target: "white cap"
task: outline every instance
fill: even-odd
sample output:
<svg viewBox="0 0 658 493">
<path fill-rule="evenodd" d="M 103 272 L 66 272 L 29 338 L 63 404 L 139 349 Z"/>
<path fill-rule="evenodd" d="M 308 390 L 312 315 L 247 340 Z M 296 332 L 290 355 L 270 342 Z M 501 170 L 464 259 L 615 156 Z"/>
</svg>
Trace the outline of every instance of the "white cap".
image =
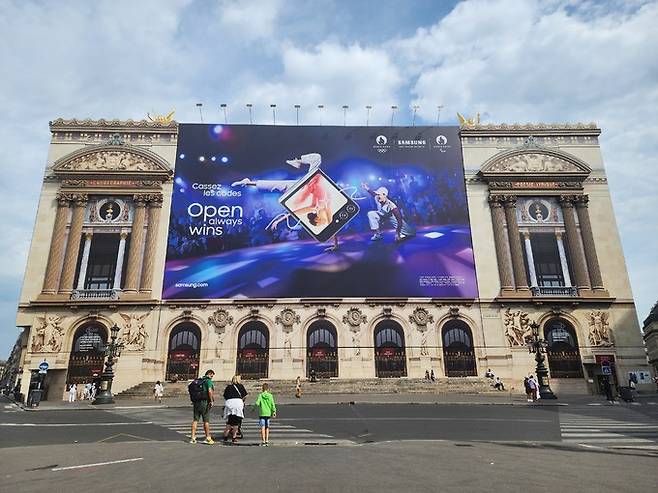
<svg viewBox="0 0 658 493">
<path fill-rule="evenodd" d="M 379 187 L 378 189 L 373 192 L 377 195 L 383 194 L 382 195 L 388 196 L 388 191 L 386 187 Z"/>
</svg>

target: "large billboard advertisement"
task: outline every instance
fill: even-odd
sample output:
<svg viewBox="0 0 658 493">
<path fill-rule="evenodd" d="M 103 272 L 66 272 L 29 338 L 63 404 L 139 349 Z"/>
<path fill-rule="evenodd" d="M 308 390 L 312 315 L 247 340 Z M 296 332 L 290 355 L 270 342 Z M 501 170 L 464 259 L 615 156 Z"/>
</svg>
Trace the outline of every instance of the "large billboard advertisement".
<svg viewBox="0 0 658 493">
<path fill-rule="evenodd" d="M 180 124 L 163 291 L 164 299 L 401 297 L 472 298 L 478 297 L 458 127 L 334 127 Z"/>
</svg>

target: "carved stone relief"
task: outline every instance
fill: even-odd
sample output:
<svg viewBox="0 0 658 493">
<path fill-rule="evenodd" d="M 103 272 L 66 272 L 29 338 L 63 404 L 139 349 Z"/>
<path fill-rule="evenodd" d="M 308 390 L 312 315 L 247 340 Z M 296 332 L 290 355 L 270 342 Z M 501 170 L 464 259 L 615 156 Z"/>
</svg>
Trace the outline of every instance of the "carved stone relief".
<svg viewBox="0 0 658 493">
<path fill-rule="evenodd" d="M 275 322 L 282 325 L 284 332 L 291 332 L 294 325 L 300 323 L 301 318 L 292 308 L 286 308 L 281 311 L 281 313 L 275 317 Z"/>
<path fill-rule="evenodd" d="M 496 163 L 487 169 L 487 172 L 531 173 L 536 172 L 583 172 L 573 164 L 557 157 L 544 154 L 532 153 L 519 155 L 511 156 Z"/>
<path fill-rule="evenodd" d="M 123 149 L 121 150 L 111 150 L 100 151 L 83 155 L 63 164 L 57 168 L 60 170 L 69 170 L 80 171 L 97 170 L 101 171 L 105 170 L 114 171 L 162 171 L 162 169 L 156 164 L 135 153 Z"/>
<path fill-rule="evenodd" d="M 429 352 L 427 346 L 427 325 L 433 323 L 434 319 L 427 309 L 418 306 L 409 317 L 410 322 L 415 323 L 420 334 L 420 356 L 429 356 Z"/>
<path fill-rule="evenodd" d="M 59 352 L 62 348 L 64 329 L 62 326 L 62 320 L 58 315 L 51 316 L 37 317 L 39 325 L 36 328 L 32 341 L 31 352 Z"/>
<path fill-rule="evenodd" d="M 531 336 L 530 319 L 528 313 L 520 310 L 513 311 L 508 307 L 504 313 L 504 323 L 505 335 L 510 346 L 511 347 L 519 347 L 524 346 L 530 340 Z"/>
<path fill-rule="evenodd" d="M 148 313 L 142 315 L 118 313 L 124 321 L 122 336 L 123 341 L 125 345 L 125 349 L 129 351 L 143 351 L 145 348 L 145 343 L 148 336 L 144 321 L 148 315 Z"/>
<path fill-rule="evenodd" d="M 361 338 L 360 328 L 361 324 L 367 322 L 367 318 L 358 307 L 351 307 L 343 317 L 343 322 L 347 324 L 352 334 L 352 347 L 354 356 L 358 356 L 361 354 L 360 343 L 360 336 Z"/>
<path fill-rule="evenodd" d="M 221 357 L 221 353 L 223 345 L 226 327 L 233 324 L 233 317 L 229 314 L 227 310 L 223 308 L 216 309 L 209 318 L 208 316 L 208 325 L 214 327 L 214 330 L 217 335 L 217 343 L 215 349 L 216 357 Z"/>
<path fill-rule="evenodd" d="M 611 336 L 608 318 L 608 314 L 599 310 L 592 310 L 588 316 L 589 332 L 588 338 L 591 345 L 594 346 L 612 346 L 613 342 Z"/>
</svg>

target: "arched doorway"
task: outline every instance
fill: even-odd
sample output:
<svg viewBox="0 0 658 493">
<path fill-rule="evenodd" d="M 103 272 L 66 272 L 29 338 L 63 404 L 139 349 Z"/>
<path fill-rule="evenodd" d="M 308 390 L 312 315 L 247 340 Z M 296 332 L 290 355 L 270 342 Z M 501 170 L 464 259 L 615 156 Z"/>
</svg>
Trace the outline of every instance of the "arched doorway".
<svg viewBox="0 0 658 493">
<path fill-rule="evenodd" d="M 400 324 L 393 320 L 383 320 L 376 325 L 374 334 L 375 348 L 375 358 L 376 376 L 382 378 L 394 378 L 407 376 L 404 333 Z"/>
<path fill-rule="evenodd" d="M 338 360 L 337 333 L 334 325 L 330 322 L 326 320 L 319 320 L 312 323 L 308 329 L 307 338 L 307 377 L 310 376 L 310 371 L 315 369 L 315 374 L 317 378 L 323 378 L 338 377 Z"/>
<path fill-rule="evenodd" d="M 477 370 L 471 330 L 467 324 L 460 320 L 451 320 L 444 325 L 442 329 L 443 352 L 445 363 L 445 372 L 447 377 L 454 377 L 477 376 Z"/>
<path fill-rule="evenodd" d="M 547 353 L 551 378 L 583 378 L 583 369 L 580 356 L 576 334 L 572 325 L 567 321 L 561 318 L 553 318 L 546 322 L 544 330 L 545 339 L 548 343 Z"/>
<path fill-rule="evenodd" d="M 95 322 L 81 326 L 75 333 L 69 361 L 66 384 L 77 384 L 90 383 L 102 373 L 104 364 L 105 354 L 104 352 L 107 341 L 107 331 L 105 327 L 98 323 Z"/>
<path fill-rule="evenodd" d="M 269 349 L 269 332 L 266 325 L 260 321 L 252 321 L 247 323 L 239 330 L 236 373 L 241 375 L 245 379 L 252 379 L 267 378 L 268 374 Z"/>
<path fill-rule="evenodd" d="M 198 326 L 191 322 L 183 322 L 174 327 L 169 336 L 168 352 L 166 376 L 167 381 L 188 380 L 197 378 L 199 371 L 201 334 Z"/>
</svg>

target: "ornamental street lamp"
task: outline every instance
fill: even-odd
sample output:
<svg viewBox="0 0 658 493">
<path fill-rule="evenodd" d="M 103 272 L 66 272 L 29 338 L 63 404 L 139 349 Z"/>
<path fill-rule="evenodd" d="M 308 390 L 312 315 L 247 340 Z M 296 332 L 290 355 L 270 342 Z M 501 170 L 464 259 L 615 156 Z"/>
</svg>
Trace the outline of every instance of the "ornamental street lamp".
<svg viewBox="0 0 658 493">
<path fill-rule="evenodd" d="M 539 394 L 542 399 L 557 399 L 557 396 L 554 394 L 549 385 L 548 370 L 544 363 L 545 359 L 543 353 L 547 352 L 548 343 L 539 337 L 539 326 L 534 320 L 530 325 L 532 332 L 532 339 L 527 343 L 531 354 L 535 352 L 536 370 L 539 386 Z"/>
<path fill-rule="evenodd" d="M 110 328 L 111 335 L 110 342 L 106 345 L 105 352 L 107 359 L 105 363 L 105 369 L 101 376 L 100 389 L 92 404 L 114 404 L 113 396 L 111 391 L 112 383 L 114 376 L 113 367 L 121 352 L 124 346 L 123 342 L 116 342 L 120 328 L 115 324 Z"/>
</svg>

